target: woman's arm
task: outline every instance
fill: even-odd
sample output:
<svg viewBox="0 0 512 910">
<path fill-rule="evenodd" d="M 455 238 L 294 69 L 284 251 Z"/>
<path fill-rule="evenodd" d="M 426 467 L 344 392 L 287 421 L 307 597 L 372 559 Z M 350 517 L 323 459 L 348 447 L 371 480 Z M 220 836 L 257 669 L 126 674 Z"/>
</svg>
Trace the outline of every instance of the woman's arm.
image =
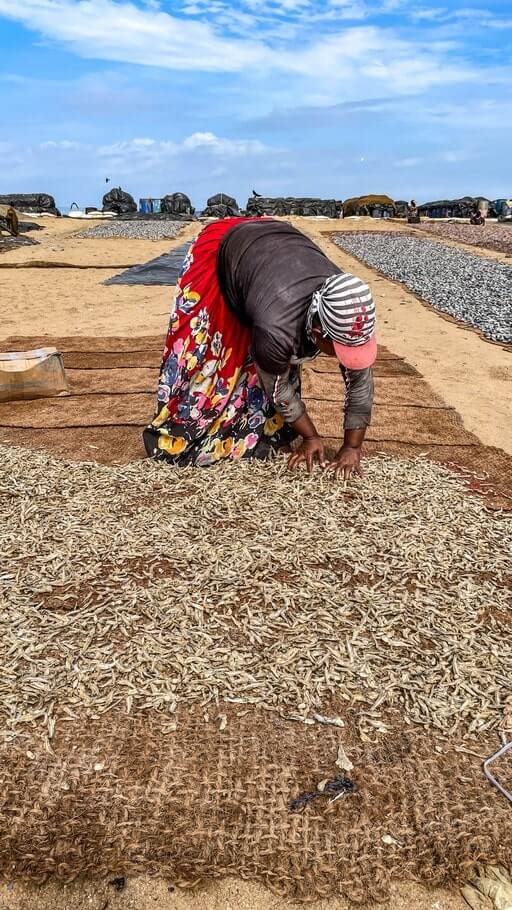
<svg viewBox="0 0 512 910">
<path fill-rule="evenodd" d="M 372 368 L 358 371 L 348 370 L 340 366 L 346 388 L 345 414 L 344 425 L 345 429 L 343 445 L 331 463 L 327 463 L 323 442 L 306 410 L 304 403 L 290 380 L 289 370 L 280 376 L 268 373 L 256 365 L 260 381 L 268 397 L 276 409 L 302 438 L 302 443 L 289 460 L 290 470 L 305 462 L 308 470 L 312 470 L 315 460 L 335 471 L 336 475 L 347 479 L 355 472 L 361 474 L 360 462 L 362 445 L 367 427 L 370 423 L 374 392 L 373 375 Z"/>
<path fill-rule="evenodd" d="M 274 406 L 277 412 L 281 414 L 286 422 L 302 437 L 302 443 L 289 460 L 289 466 L 292 470 L 301 463 L 305 461 L 308 471 L 312 470 L 316 458 L 323 467 L 327 464 L 323 442 L 307 412 L 299 393 L 291 381 L 289 368 L 284 374 L 276 375 L 268 373 L 256 364 L 256 367 L 261 384 L 267 396 Z"/>
<path fill-rule="evenodd" d="M 373 368 L 369 367 L 365 370 L 353 371 L 340 366 L 346 389 L 344 432 L 344 443 L 328 467 L 346 480 L 355 472 L 362 475 L 360 464 L 362 446 L 365 436 L 366 430 L 370 423 L 374 394 Z"/>
</svg>

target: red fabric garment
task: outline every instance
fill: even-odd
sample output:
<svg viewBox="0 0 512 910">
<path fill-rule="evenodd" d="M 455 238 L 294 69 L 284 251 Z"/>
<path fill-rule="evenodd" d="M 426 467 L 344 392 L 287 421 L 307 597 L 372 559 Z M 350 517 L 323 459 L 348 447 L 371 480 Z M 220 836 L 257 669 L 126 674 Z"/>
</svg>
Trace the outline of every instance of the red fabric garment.
<svg viewBox="0 0 512 910">
<path fill-rule="evenodd" d="M 221 292 L 217 276 L 217 252 L 221 240 L 229 229 L 244 219 L 231 218 L 209 224 L 201 233 L 187 255 L 177 287 L 177 294 L 164 349 L 155 416 L 144 432 L 144 441 L 148 455 L 182 465 L 192 464 L 206 466 L 224 459 L 236 460 L 243 457 L 268 457 L 291 441 L 295 435 L 276 412 L 260 386 L 256 370 L 249 352 L 251 333 L 228 308 Z"/>
</svg>

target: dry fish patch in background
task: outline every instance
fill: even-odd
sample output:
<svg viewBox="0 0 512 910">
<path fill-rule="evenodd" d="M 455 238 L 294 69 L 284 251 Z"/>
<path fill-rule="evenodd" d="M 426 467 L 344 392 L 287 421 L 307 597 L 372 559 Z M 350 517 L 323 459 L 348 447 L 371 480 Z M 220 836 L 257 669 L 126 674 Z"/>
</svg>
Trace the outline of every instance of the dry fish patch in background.
<svg viewBox="0 0 512 910">
<path fill-rule="evenodd" d="M 512 343 L 512 270 L 509 265 L 490 260 L 466 250 L 446 245 L 419 235 L 413 236 L 404 233 L 366 232 L 334 234 L 333 241 L 348 253 L 393 279 L 402 282 L 416 294 L 436 309 L 479 330 L 492 341 Z"/>
<path fill-rule="evenodd" d="M 477 226 L 465 223 L 455 222 L 440 222 L 428 221 L 414 226 L 414 231 L 419 229 L 425 232 L 436 234 L 444 239 L 465 243 L 502 252 L 508 254 L 512 254 L 512 232 L 509 224 L 496 224 L 488 223 L 484 226 Z"/>
<path fill-rule="evenodd" d="M 1 733 L 9 742 L 34 723 L 50 741 L 58 725 L 84 710 L 93 719 L 111 711 L 132 713 L 151 708 L 168 715 L 170 731 L 180 707 L 193 704 L 216 711 L 222 703 L 255 705 L 310 722 L 356 707 L 362 737 L 388 732 L 388 714 L 395 712 L 407 723 L 463 735 L 499 728 L 512 685 L 511 615 L 512 525 L 466 494 L 455 476 L 423 459 L 408 461 L 384 457 L 369 459 L 364 480 L 344 488 L 318 470 L 313 476 L 289 474 L 284 459 L 269 463 L 246 462 L 198 471 L 140 462 L 121 467 L 67 463 L 33 451 L 0 446 L 0 539 L 2 550 L 0 636 Z"/>
<path fill-rule="evenodd" d="M 159 240 L 177 237 L 184 226 L 183 222 L 175 222 L 168 220 L 144 220 L 140 219 L 128 220 L 120 220 L 112 219 L 75 234 L 75 237 L 87 239 L 109 239 L 113 238 Z"/>
</svg>

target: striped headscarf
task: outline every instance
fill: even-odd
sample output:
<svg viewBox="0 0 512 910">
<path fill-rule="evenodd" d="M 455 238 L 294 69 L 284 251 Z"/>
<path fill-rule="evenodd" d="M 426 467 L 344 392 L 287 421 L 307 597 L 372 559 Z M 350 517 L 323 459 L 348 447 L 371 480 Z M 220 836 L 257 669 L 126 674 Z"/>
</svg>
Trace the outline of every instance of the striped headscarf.
<svg viewBox="0 0 512 910">
<path fill-rule="evenodd" d="M 375 306 L 369 286 L 355 275 L 348 273 L 331 275 L 314 295 L 308 313 L 306 327 L 310 336 L 315 316 L 317 316 L 323 331 L 334 341 L 350 346 L 364 345 L 374 333 L 376 321 Z"/>
</svg>

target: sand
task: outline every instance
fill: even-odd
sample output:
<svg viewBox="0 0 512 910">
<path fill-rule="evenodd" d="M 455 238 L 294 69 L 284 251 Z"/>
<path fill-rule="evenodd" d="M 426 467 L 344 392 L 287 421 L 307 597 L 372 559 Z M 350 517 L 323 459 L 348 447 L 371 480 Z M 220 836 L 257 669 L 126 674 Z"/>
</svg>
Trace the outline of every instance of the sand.
<svg viewBox="0 0 512 910">
<path fill-rule="evenodd" d="M 153 910 L 251 910 L 300 910 L 306 906 L 318 910 L 349 910 L 349 905 L 342 899 L 322 900 L 308 905 L 281 900 L 261 885 L 232 879 L 212 883 L 206 890 L 183 890 L 163 881 L 139 878 L 128 881 L 123 891 L 119 892 L 106 882 L 100 884 L 86 883 L 76 883 L 66 886 L 51 884 L 40 887 L 19 885 L 0 886 L 0 910 Z M 467 905 L 460 895 L 438 888 L 429 890 L 414 883 L 403 883 L 392 888 L 390 903 L 374 905 L 382 910 L 467 910 Z"/>
<path fill-rule="evenodd" d="M 0 298 L 7 303 L 3 308 L 1 330 L 3 337 L 13 334 L 98 335 L 119 335 L 165 333 L 170 307 L 170 293 L 167 287 L 104 286 L 102 282 L 132 265 L 145 262 L 180 245 L 197 234 L 199 227 L 197 223 L 185 223 L 178 238 L 159 241 L 115 239 L 108 240 L 77 238 L 76 234 L 99 223 L 69 219 L 44 220 L 45 231 L 36 233 L 39 245 L 8 252 L 0 257 Z M 64 263 L 91 268 L 53 268 L 5 269 L 5 264 L 27 262 L 36 260 Z"/>
<path fill-rule="evenodd" d="M 42 221 L 46 229 L 36 235 L 40 245 L 2 254 L 1 263 L 42 260 L 92 266 L 88 269 L 0 269 L 0 296 L 4 307 L 0 338 L 12 335 L 105 336 L 164 335 L 171 302 L 170 289 L 120 286 L 104 287 L 100 282 L 129 265 L 146 261 L 195 236 L 200 226 L 187 223 L 175 241 L 86 240 L 73 236 L 93 222 L 50 219 Z M 333 230 L 406 230 L 406 226 L 367 219 L 328 222 L 292 217 L 292 221 L 316 241 L 337 264 L 360 275 L 371 283 L 378 308 L 380 341 L 414 366 L 449 407 L 454 407 L 462 417 L 466 428 L 485 444 L 497 446 L 512 454 L 512 422 L 510 418 L 511 353 L 487 342 L 473 332 L 446 321 L 397 284 L 379 277 L 337 248 L 328 237 Z M 52 883 L 38 888 L 12 883 L 0 884 L 0 910 L 115 910 L 148 910 L 152 907 L 203 910 L 281 910 L 298 905 L 279 899 L 259 885 L 231 879 L 212 883 L 206 891 L 183 892 L 162 881 L 139 879 L 130 881 L 120 894 L 105 882 L 76 883 L 66 887 Z M 439 889 L 428 891 L 413 883 L 397 884 L 387 908 L 395 910 L 460 910 L 467 906 L 459 894 Z M 343 900 L 318 901 L 315 910 L 344 910 L 347 905 Z M 488 252 L 484 255 L 505 261 L 501 254 Z"/>
</svg>

